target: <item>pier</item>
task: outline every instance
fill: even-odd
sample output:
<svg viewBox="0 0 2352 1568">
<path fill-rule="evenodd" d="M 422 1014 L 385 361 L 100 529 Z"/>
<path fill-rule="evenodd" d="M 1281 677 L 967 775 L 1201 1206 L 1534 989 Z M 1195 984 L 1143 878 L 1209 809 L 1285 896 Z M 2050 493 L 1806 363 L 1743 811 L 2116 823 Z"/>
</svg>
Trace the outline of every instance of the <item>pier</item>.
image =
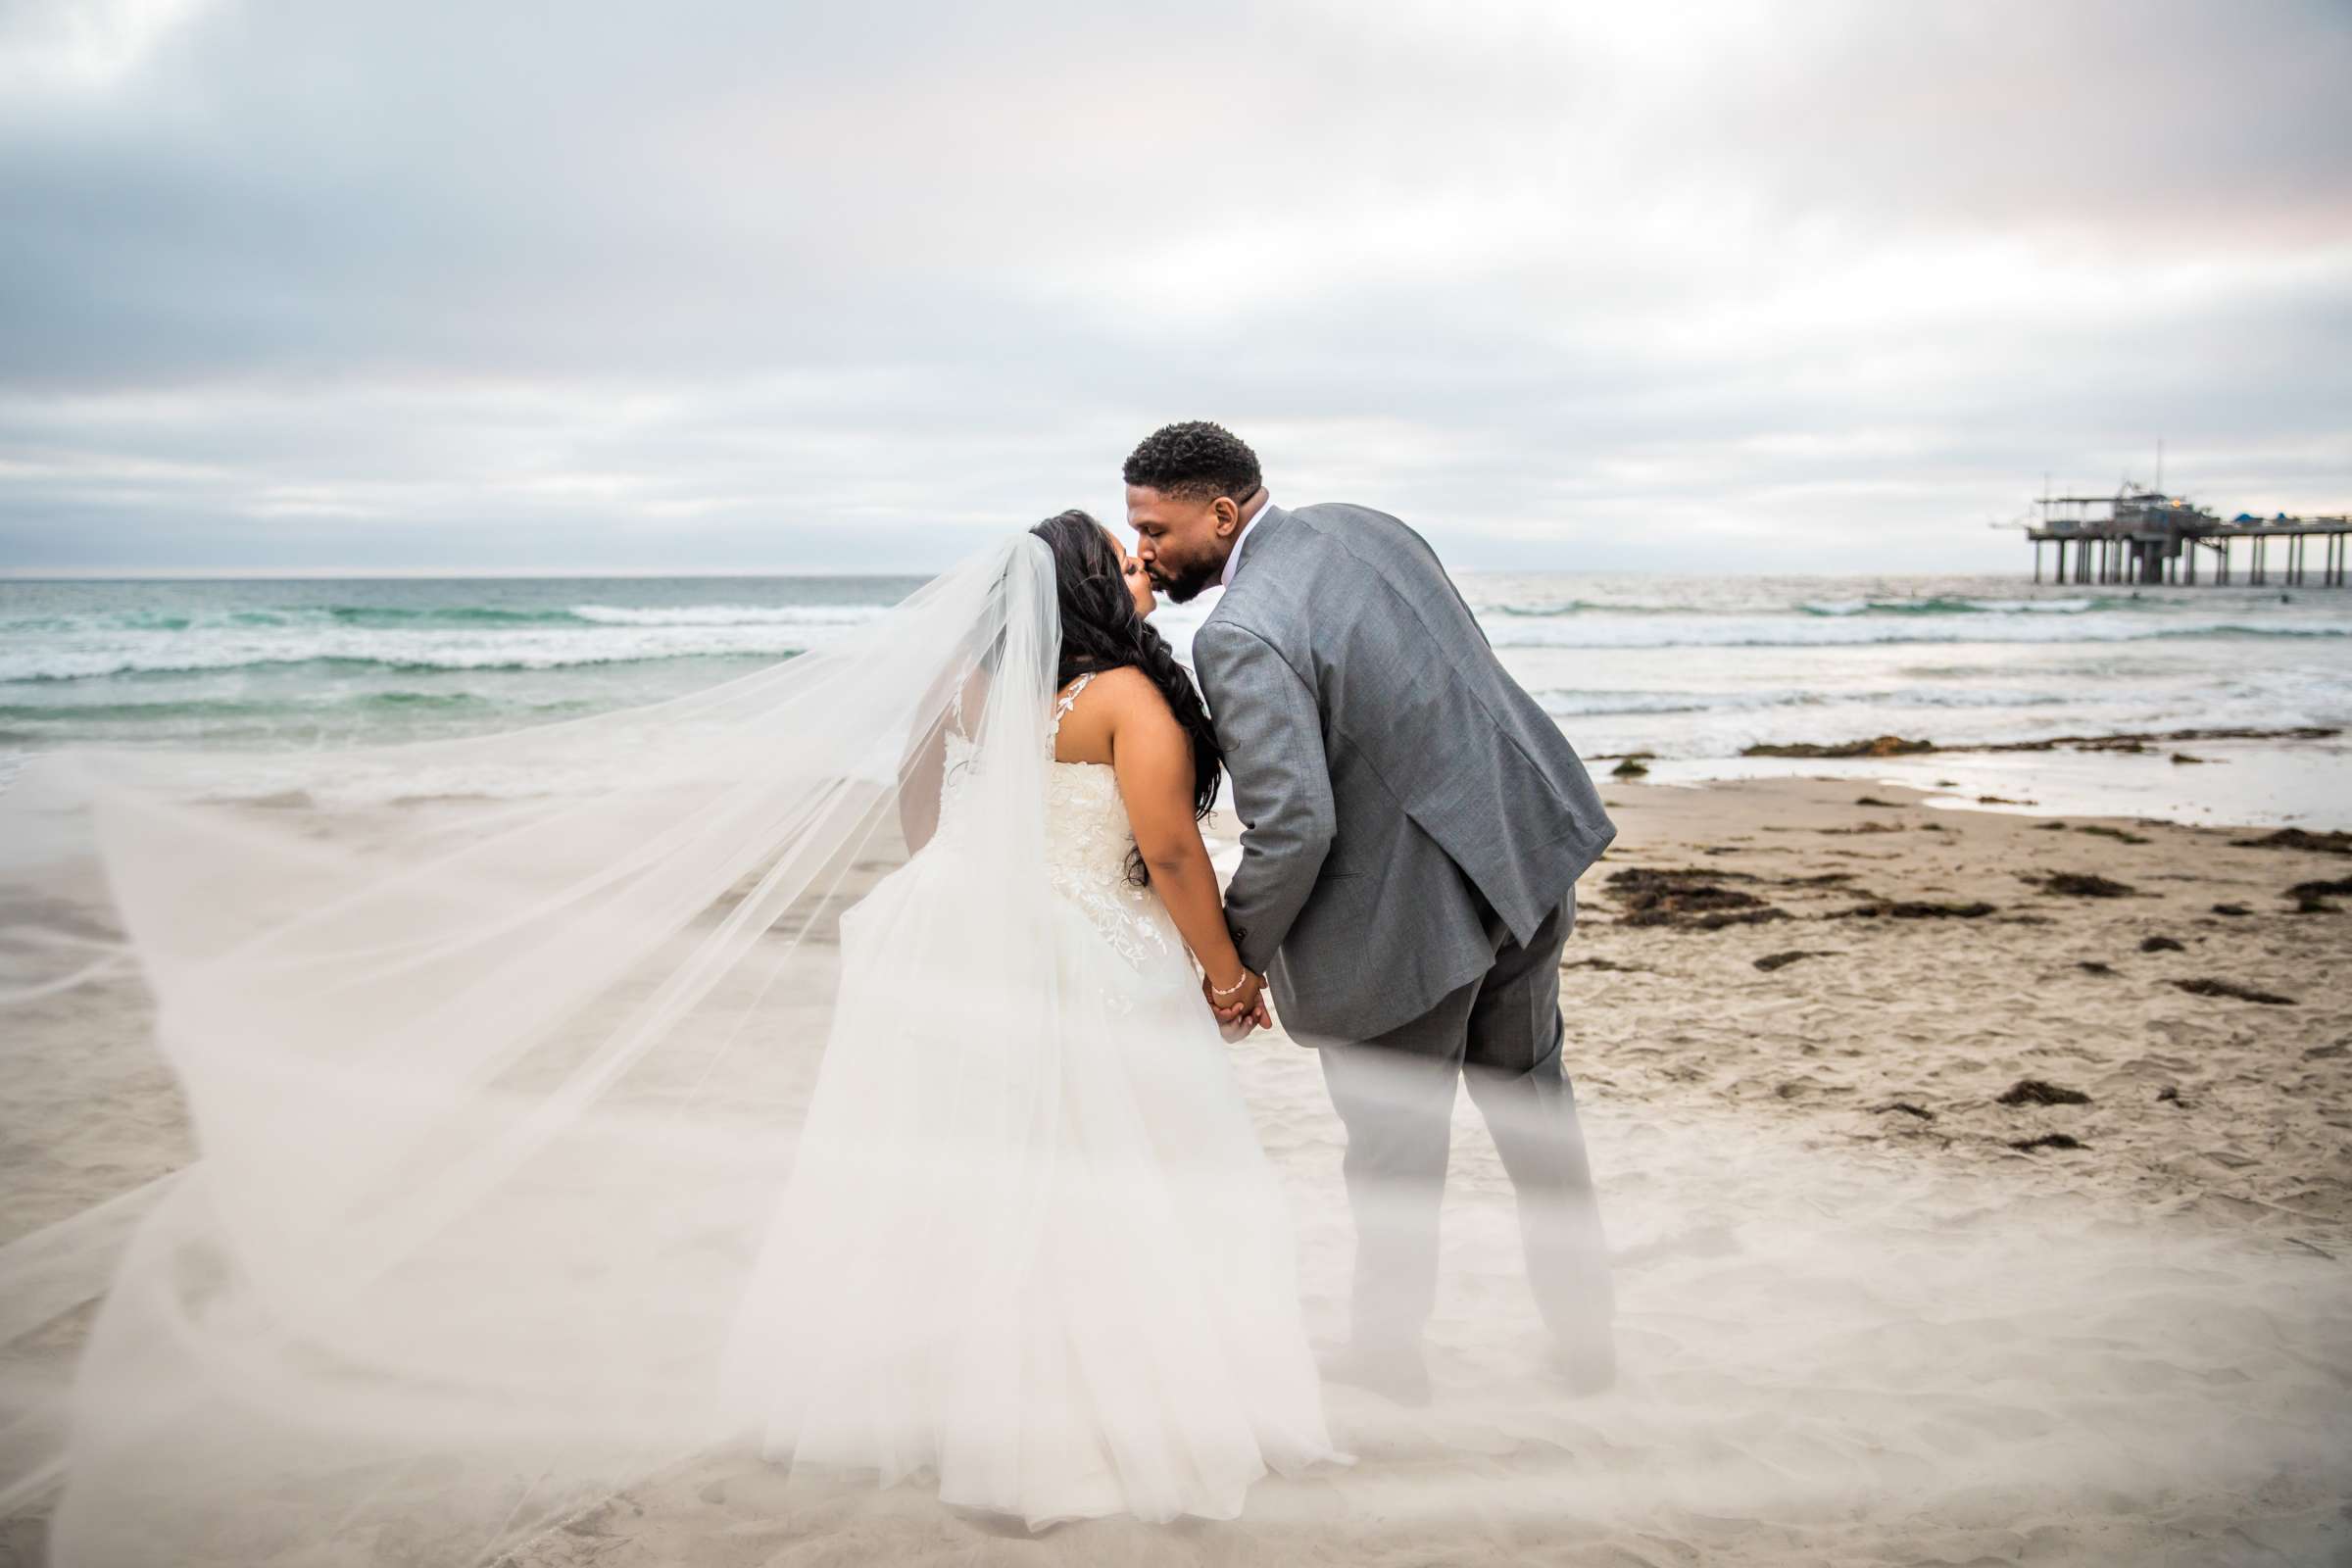
<svg viewBox="0 0 2352 1568">
<path fill-rule="evenodd" d="M 2281 514 L 2264 521 L 2243 514 L 2227 520 L 2179 497 L 2127 485 L 2112 496 L 2045 496 L 2035 503 L 2042 516 L 2026 530 L 2034 547 L 2034 582 L 2044 581 L 2043 546 L 2056 546 L 2054 583 L 2091 584 L 2345 587 L 2352 563 L 2352 516 L 2291 517 Z M 2322 542 L 2316 577 L 2309 558 L 2313 539 Z M 2107 508 L 2105 515 L 2092 515 L 2092 508 Z M 2279 546 L 2276 566 L 2270 549 Z"/>
</svg>

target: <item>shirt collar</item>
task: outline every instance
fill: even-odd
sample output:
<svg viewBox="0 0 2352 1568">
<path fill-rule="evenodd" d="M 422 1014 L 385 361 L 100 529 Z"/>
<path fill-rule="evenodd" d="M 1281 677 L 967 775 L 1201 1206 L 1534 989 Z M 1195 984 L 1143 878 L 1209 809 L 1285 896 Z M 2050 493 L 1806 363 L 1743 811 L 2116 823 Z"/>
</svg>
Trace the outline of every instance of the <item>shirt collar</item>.
<svg viewBox="0 0 2352 1568">
<path fill-rule="evenodd" d="M 1271 508 L 1271 499 L 1269 494 L 1258 503 L 1256 511 L 1245 521 L 1223 567 L 1220 580 L 1220 586 L 1230 586 L 1236 573 L 1243 547 L 1250 532 Z"/>
</svg>

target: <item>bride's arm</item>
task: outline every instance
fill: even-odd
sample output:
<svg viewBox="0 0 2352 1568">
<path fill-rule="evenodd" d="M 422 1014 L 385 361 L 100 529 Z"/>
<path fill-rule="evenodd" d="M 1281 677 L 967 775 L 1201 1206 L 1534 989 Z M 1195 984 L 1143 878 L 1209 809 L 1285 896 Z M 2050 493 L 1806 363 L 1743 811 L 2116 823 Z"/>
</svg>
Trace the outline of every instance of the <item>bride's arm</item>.
<svg viewBox="0 0 2352 1568">
<path fill-rule="evenodd" d="M 1219 887 L 1193 810 L 1195 770 L 1190 740 L 1157 690 L 1138 673 L 1134 678 L 1101 682 L 1114 688 L 1103 695 L 1114 703 L 1109 723 L 1112 765 L 1136 843 L 1153 885 L 1211 986 L 1234 997 L 1238 1005 L 1254 1006 L 1256 979 L 1247 970 L 1227 929 Z"/>
<path fill-rule="evenodd" d="M 936 831 L 945 763 L 945 720 L 944 716 L 923 730 L 901 763 L 897 808 L 902 830 L 909 856 L 926 845 Z"/>
<path fill-rule="evenodd" d="M 951 726 L 968 734 L 976 731 L 987 699 L 987 679 L 985 670 L 973 670 L 965 680 L 957 707 L 934 712 L 931 721 L 918 733 L 901 760 L 899 773 L 898 813 L 909 856 L 924 847 L 936 832 L 945 768 L 946 735 Z M 935 703 L 927 700 L 923 710 L 930 711 Z"/>
</svg>

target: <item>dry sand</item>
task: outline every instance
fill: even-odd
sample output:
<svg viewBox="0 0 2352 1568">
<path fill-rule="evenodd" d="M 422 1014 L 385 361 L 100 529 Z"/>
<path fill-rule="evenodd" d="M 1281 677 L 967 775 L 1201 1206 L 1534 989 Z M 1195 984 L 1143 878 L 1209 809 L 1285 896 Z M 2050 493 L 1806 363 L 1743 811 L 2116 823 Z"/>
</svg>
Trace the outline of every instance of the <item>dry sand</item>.
<svg viewBox="0 0 2352 1568">
<path fill-rule="evenodd" d="M 1585 882 L 1563 976 L 1568 1050 L 1615 1253 L 1624 1375 L 1612 1394 L 1577 1399 L 1543 1375 L 1542 1335 L 1519 1269 L 1506 1182 L 1466 1100 L 1458 1105 L 1443 1290 L 1431 1339 L 1438 1402 L 1417 1412 L 1334 1385 L 1329 1409 L 1355 1467 L 1261 1483 L 1241 1522 L 1157 1528 L 1105 1520 L 1043 1534 L 944 1508 L 916 1485 L 883 1492 L 715 1454 L 652 1479 L 514 1553 L 518 1568 L 858 1563 L 2243 1563 L 2352 1562 L 2352 912 L 2298 908 L 2291 885 L 2352 877 L 2352 856 L 2232 845 L 2255 832 L 1925 808 L 1910 791 L 1788 777 L 1689 790 L 1609 783 L 1621 838 Z M 6 1238 L 172 1169 L 190 1154 L 169 1075 L 146 1054 L 128 983 L 97 989 L 45 1020 L 42 1052 L 7 1054 Z M 1310 1328 L 1325 1346 L 1342 1340 L 1349 1235 L 1338 1173 L 1341 1138 L 1311 1054 L 1263 1034 L 1234 1058 L 1297 1212 Z M 79 1312 L 11 1348 L 36 1367 L 70 1348 Z M 0 1564 L 37 1561 L 37 1509 L 0 1532 Z M 2082 897 L 2029 879 L 2093 873 L 2132 891 Z M 2275 1004 L 2180 989 L 2209 978 L 2293 999 Z M 1635 871 L 1672 871 L 1664 924 Z M 1896 912 L 1920 903 L 1994 906 L 1976 917 Z M 2002 1101 L 2024 1079 L 2053 1086 L 2058 1103 Z M 2053 1134 L 2080 1147 L 2015 1147 Z"/>
</svg>

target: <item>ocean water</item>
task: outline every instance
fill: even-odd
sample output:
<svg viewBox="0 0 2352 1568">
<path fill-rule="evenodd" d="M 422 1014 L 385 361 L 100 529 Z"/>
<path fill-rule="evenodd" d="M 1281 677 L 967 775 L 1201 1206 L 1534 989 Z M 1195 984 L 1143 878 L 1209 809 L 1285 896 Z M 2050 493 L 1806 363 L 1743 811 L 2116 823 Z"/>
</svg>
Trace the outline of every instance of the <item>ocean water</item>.
<svg viewBox="0 0 2352 1568">
<path fill-rule="evenodd" d="M 1956 743 L 2210 726 L 2352 726 L 2352 592 L 2323 588 L 2039 588 L 2016 576 L 1681 576 L 1654 574 L 1462 573 L 1457 580 L 1501 658 L 1587 755 L 1648 751 L 1659 783 L 1786 769 L 1738 756 L 1750 743 L 1836 742 L 1886 733 Z M 309 747 L 505 728 L 677 694 L 817 645 L 882 613 L 920 584 L 917 577 L 724 577 L 0 581 L 0 776 L 29 752 L 74 743 Z M 2227 820 L 2342 821 L 2352 805 L 2352 753 L 2331 742 L 2209 749 L 2226 767 L 2183 769 L 2164 757 L 2078 759 L 2056 754 L 1854 764 L 1856 773 L 2013 797 L 2040 780 L 2073 811 L 2102 808 Z M 1214 600 L 1208 597 L 1156 617 L 1181 652 Z"/>
</svg>

